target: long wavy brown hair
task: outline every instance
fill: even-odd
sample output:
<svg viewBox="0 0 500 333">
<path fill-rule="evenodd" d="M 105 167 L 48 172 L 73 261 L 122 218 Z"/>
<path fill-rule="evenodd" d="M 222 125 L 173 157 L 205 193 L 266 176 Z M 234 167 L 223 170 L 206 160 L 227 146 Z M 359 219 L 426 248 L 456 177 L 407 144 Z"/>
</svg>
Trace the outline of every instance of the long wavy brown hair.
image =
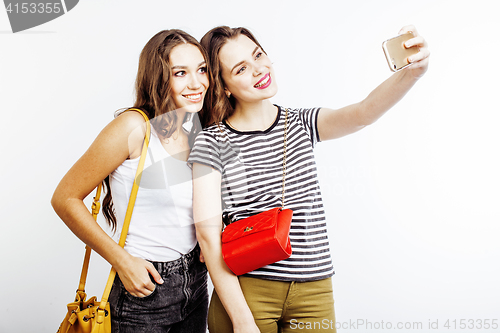
<svg viewBox="0 0 500 333">
<path fill-rule="evenodd" d="M 210 84 L 205 99 L 204 105 L 200 113 L 201 126 L 206 127 L 214 124 L 218 124 L 229 117 L 234 113 L 235 101 L 233 96 L 228 97 L 225 92 L 225 85 L 222 76 L 222 68 L 219 54 L 221 49 L 229 40 L 237 38 L 240 35 L 245 35 L 257 45 L 265 52 L 261 45 L 250 31 L 243 27 L 231 28 L 227 26 L 218 26 L 207 32 L 203 37 L 200 42 L 208 54 L 210 70 Z"/>
<path fill-rule="evenodd" d="M 146 113 L 157 133 L 165 139 L 170 137 L 176 131 L 177 117 L 176 112 L 168 112 L 177 109 L 172 96 L 170 80 L 172 74 L 169 56 L 173 48 L 181 44 L 191 44 L 197 47 L 200 51 L 205 59 L 209 59 L 204 49 L 196 39 L 184 31 L 175 29 L 161 31 L 150 39 L 141 52 L 139 59 L 138 71 L 135 86 L 136 98 L 133 108 L 138 108 Z M 106 192 L 105 198 L 103 200 L 103 214 L 113 231 L 116 230 L 116 218 L 110 189 L 109 174 L 104 181 Z M 194 126 L 189 136 L 190 145 L 192 145 L 196 133 L 202 129 L 198 121 L 193 121 Z M 207 62 L 207 70 L 209 70 L 209 65 Z"/>
</svg>

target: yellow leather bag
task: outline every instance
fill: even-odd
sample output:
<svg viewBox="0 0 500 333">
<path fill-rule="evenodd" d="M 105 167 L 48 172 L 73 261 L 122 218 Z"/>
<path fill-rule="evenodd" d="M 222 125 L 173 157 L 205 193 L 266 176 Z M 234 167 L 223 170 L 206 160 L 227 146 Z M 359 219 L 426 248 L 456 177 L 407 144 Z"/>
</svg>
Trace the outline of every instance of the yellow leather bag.
<svg viewBox="0 0 500 333">
<path fill-rule="evenodd" d="M 57 333 L 111 333 L 111 316 L 108 298 L 117 272 L 112 268 L 100 303 L 96 296 L 86 299 L 85 286 L 91 252 L 91 248 L 86 245 L 86 250 L 78 289 L 77 290 L 75 300 L 67 305 L 67 313 L 58 330 Z M 148 148 L 151 130 L 149 120 L 145 113 L 138 109 L 127 109 L 141 113 L 146 121 L 146 134 L 139 162 L 126 213 L 122 230 L 118 244 L 123 247 L 124 246 L 139 186 Z M 100 208 L 100 197 L 102 184 L 98 185 L 92 205 L 92 215 L 96 221 Z"/>
</svg>

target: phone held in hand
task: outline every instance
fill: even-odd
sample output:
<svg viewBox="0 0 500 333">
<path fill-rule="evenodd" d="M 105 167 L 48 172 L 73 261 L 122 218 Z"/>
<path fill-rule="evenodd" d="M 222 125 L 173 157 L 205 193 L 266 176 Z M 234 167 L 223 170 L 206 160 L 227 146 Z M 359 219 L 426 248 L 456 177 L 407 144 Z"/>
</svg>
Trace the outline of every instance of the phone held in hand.
<svg viewBox="0 0 500 333">
<path fill-rule="evenodd" d="M 395 72 L 405 68 L 410 65 L 408 57 L 419 52 L 419 48 L 417 47 L 406 48 L 404 44 L 407 40 L 412 39 L 414 36 L 412 32 L 409 32 L 387 40 L 383 42 L 382 46 L 389 66 L 392 71 Z"/>
</svg>

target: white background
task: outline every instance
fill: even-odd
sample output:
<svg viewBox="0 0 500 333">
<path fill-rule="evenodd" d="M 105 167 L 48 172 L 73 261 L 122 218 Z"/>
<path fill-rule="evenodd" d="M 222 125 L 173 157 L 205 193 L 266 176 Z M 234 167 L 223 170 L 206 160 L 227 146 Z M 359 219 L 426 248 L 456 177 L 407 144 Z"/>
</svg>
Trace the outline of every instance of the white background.
<svg viewBox="0 0 500 333">
<path fill-rule="evenodd" d="M 330 241 L 336 274 L 333 278 L 337 320 L 345 332 L 371 331 L 369 326 L 348 324 L 370 321 L 373 331 L 411 332 L 411 329 L 394 329 L 399 322 L 409 328 L 415 322 L 423 323 L 419 332 L 480 332 L 478 320 L 468 329 L 459 330 L 460 319 L 500 319 L 499 213 L 500 164 L 498 154 L 500 112 L 497 102 L 499 72 L 498 10 L 496 1 L 273 1 L 84 1 L 60 18 L 22 33 L 11 34 L 6 11 L 0 9 L 0 124 L 1 170 L 0 297 L 0 332 L 56 332 L 77 286 L 85 247 L 58 218 L 50 206 L 50 198 L 59 180 L 112 118 L 115 109 L 131 106 L 139 53 L 148 40 L 161 29 L 182 28 L 197 38 L 216 25 L 245 26 L 252 30 L 274 62 L 279 90 L 272 102 L 287 106 L 322 106 L 336 108 L 360 101 L 376 86 L 391 75 L 381 48 L 382 41 L 396 35 L 402 26 L 413 23 L 430 44 L 431 56 L 429 71 L 397 106 L 372 126 L 350 136 L 317 145 L 316 153 L 329 226 Z M 96 255 L 92 257 L 87 292 L 100 298 L 110 267 Z M 438 321 L 439 330 L 429 329 L 429 323 Z M 389 321 L 393 329 L 383 329 Z M 451 329 L 443 326 L 448 319 Z"/>
</svg>

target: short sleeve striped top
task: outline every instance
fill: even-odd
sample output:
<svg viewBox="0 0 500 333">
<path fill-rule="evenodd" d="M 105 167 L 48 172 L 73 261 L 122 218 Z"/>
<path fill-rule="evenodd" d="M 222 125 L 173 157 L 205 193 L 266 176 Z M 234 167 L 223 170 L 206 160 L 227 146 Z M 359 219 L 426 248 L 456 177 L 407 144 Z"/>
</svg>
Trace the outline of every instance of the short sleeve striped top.
<svg viewBox="0 0 500 333">
<path fill-rule="evenodd" d="M 282 182 L 283 140 L 285 116 L 285 109 L 278 106 L 278 114 L 274 123 L 266 131 L 254 131 L 240 132 L 230 127 L 225 122 L 205 128 L 197 137 L 188 162 L 207 165 L 220 172 L 222 176 L 221 190 L 224 215 L 231 221 L 236 221 L 275 207 L 281 206 Z M 290 238 L 293 252 L 290 258 L 255 270 L 245 275 L 266 279 L 286 281 L 312 281 L 327 278 L 334 274 L 330 253 L 326 222 L 313 152 L 313 148 L 319 140 L 317 129 L 317 119 L 319 108 L 309 109 L 288 109 L 287 156 L 286 162 L 287 168 L 284 207 L 293 210 Z"/>
</svg>

